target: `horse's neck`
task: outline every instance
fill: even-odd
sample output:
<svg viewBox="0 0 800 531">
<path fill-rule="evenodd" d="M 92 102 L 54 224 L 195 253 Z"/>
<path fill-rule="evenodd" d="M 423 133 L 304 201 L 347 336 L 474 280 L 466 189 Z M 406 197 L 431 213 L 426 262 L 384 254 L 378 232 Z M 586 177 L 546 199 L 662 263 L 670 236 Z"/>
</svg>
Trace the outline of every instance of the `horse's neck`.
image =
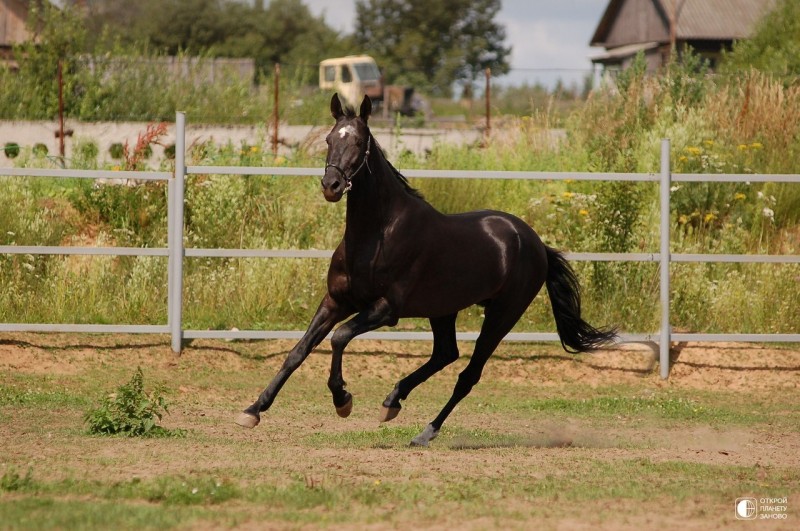
<svg viewBox="0 0 800 531">
<path fill-rule="evenodd" d="M 370 155 L 368 166 L 363 169 L 363 173 L 353 180 L 353 189 L 348 193 L 347 202 L 347 222 L 345 233 L 353 236 L 361 237 L 369 235 L 380 235 L 386 227 L 402 210 L 405 202 L 413 199 L 400 182 L 383 154 L 378 151 Z"/>
</svg>

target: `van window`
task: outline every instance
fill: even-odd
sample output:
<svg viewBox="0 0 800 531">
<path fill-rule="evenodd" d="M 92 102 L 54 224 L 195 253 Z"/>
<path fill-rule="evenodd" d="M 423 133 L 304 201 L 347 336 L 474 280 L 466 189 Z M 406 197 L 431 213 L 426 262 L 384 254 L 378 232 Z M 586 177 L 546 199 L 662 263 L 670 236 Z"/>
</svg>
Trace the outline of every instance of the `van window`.
<svg viewBox="0 0 800 531">
<path fill-rule="evenodd" d="M 334 66 L 325 66 L 324 69 L 324 80 L 327 82 L 334 82 L 335 80 L 336 67 Z"/>
<path fill-rule="evenodd" d="M 352 74 L 349 66 L 347 65 L 342 65 L 341 76 L 341 81 L 344 83 L 348 83 L 352 82 Z"/>
<path fill-rule="evenodd" d="M 358 76 L 361 81 L 375 81 L 380 79 L 380 72 L 377 67 L 374 63 L 357 63 L 353 66 L 355 66 L 356 72 Z"/>
</svg>

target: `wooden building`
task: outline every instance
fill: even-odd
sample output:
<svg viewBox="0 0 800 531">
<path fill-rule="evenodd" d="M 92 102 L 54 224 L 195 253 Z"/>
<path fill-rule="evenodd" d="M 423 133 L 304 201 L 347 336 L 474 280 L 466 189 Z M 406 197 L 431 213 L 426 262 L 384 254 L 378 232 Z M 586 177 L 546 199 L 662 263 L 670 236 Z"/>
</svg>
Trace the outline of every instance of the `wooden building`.
<svg viewBox="0 0 800 531">
<path fill-rule="evenodd" d="M 750 36 L 760 18 L 775 5 L 776 0 L 610 0 L 590 42 L 591 46 L 605 47 L 605 51 L 591 57 L 592 62 L 608 71 L 623 69 L 630 64 L 638 52 L 644 52 L 649 71 L 655 71 L 668 60 L 672 46 L 678 52 L 688 45 L 708 60 L 713 69 L 724 50 L 729 50 L 733 42 Z"/>
<path fill-rule="evenodd" d="M 24 0 L 0 0 L 0 62 L 8 64 L 12 67 L 16 66 L 12 63 L 8 63 L 11 59 L 11 52 L 14 46 L 31 39 L 26 24 L 28 16 L 29 2 Z"/>
</svg>

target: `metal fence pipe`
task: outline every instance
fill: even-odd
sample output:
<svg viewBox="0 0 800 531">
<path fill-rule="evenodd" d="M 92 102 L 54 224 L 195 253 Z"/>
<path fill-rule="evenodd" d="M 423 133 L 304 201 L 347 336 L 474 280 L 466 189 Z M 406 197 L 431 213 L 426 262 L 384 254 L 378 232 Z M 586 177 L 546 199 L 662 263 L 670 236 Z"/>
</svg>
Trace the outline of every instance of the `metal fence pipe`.
<svg viewBox="0 0 800 531">
<path fill-rule="evenodd" d="M 660 213 L 660 286 L 661 320 L 660 340 L 659 345 L 660 373 L 661 379 L 667 379 L 669 375 L 670 351 L 670 335 L 671 331 L 670 318 L 670 190 L 671 184 L 670 173 L 670 139 L 663 139 L 661 145 Z"/>
<path fill-rule="evenodd" d="M 53 333 L 114 333 L 137 334 L 163 334 L 168 332 L 169 328 L 164 325 L 125 325 L 119 324 L 109 325 L 87 324 L 31 323 L 0 323 L 0 332 L 20 332 Z"/>
<path fill-rule="evenodd" d="M 690 341 L 725 342 L 770 342 L 793 343 L 800 343 L 800 334 L 794 333 L 779 333 L 761 334 L 755 333 L 751 334 L 745 333 L 679 333 L 677 332 L 672 334 L 672 340 L 677 342 Z"/>
<path fill-rule="evenodd" d="M 46 246 L 8 246 L 4 245 L 0 247 L 0 254 L 62 255 L 97 255 L 120 256 L 153 256 L 158 257 L 168 256 L 168 248 L 162 248 L 115 247 L 94 247 Z"/>
<path fill-rule="evenodd" d="M 168 279 L 171 283 L 168 288 L 168 311 L 172 350 L 176 353 L 180 353 L 182 348 L 182 305 L 183 283 L 183 268 L 184 192 L 186 168 L 185 163 L 185 114 L 181 112 L 176 112 L 176 121 L 175 166 L 171 198 L 173 215 L 171 223 L 172 231 L 172 238 L 170 248 L 170 269 L 171 275 Z"/>
<path fill-rule="evenodd" d="M 185 248 L 184 253 L 185 257 L 200 258 L 306 258 L 329 259 L 333 256 L 333 250 L 295 249 L 233 249 L 211 248 Z"/>
<path fill-rule="evenodd" d="M 671 256 L 671 262 L 696 263 L 764 263 L 783 264 L 800 263 L 800 255 L 767 255 L 745 254 L 682 254 L 676 253 Z"/>
<path fill-rule="evenodd" d="M 741 183 L 758 182 L 762 183 L 767 182 L 798 183 L 798 175 L 794 174 L 673 174 L 671 180 L 674 182 L 696 182 L 719 183 Z"/>
<path fill-rule="evenodd" d="M 26 168 L 1 168 L 0 175 L 7 176 L 36 177 L 61 178 L 97 179 L 120 180 L 128 180 L 135 181 L 139 180 L 168 181 L 171 177 L 170 172 L 150 171 L 132 171 L 94 170 L 56 169 Z"/>
<path fill-rule="evenodd" d="M 406 178 L 439 178 L 462 179 L 493 179 L 516 180 L 566 180 L 599 181 L 617 181 L 656 182 L 660 179 L 658 174 L 646 173 L 639 174 L 606 172 L 602 173 L 582 172 L 553 172 L 531 171 L 500 171 L 446 170 L 405 169 L 401 171 Z"/>
</svg>

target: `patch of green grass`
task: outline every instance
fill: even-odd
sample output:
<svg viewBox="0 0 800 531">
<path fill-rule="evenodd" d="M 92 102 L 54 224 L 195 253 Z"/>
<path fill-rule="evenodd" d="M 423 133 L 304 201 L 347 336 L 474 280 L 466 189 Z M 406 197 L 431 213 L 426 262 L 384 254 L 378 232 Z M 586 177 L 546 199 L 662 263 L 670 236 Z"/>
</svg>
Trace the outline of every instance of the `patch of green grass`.
<svg viewBox="0 0 800 531">
<path fill-rule="evenodd" d="M 777 421 L 789 423 L 800 416 L 800 410 L 783 410 L 778 414 L 773 405 L 752 399 L 743 401 L 733 393 L 720 392 L 712 393 L 690 390 L 677 390 L 655 391 L 651 389 L 626 386 L 575 389 L 571 386 L 559 392 L 559 396 L 520 396 L 519 392 L 509 385 L 497 383 L 498 390 L 482 400 L 478 406 L 481 411 L 514 411 L 537 415 L 554 415 L 596 420 L 612 420 L 620 417 L 640 419 L 657 419 L 678 422 L 717 424 L 751 425 Z"/>
<path fill-rule="evenodd" d="M 595 460 L 584 456 L 565 454 L 551 473 L 540 475 L 527 469 L 511 468 L 502 474 L 455 473 L 447 480 L 419 477 L 385 479 L 327 476 L 319 480 L 297 477 L 285 484 L 258 483 L 249 485 L 207 476 L 193 477 L 164 476 L 148 480 L 133 480 L 119 483 L 79 480 L 65 480 L 49 483 L 29 479 L 25 486 L 15 491 L 15 498 L 11 502 L 0 500 L 0 519 L 10 528 L 63 528 L 109 526 L 159 528 L 217 523 L 235 524 L 233 512 L 249 514 L 252 519 L 259 509 L 268 511 L 269 520 L 312 524 L 345 523 L 353 525 L 375 521 L 382 514 L 413 513 L 420 517 L 435 517 L 444 506 L 466 518 L 491 516 L 524 520 L 537 515 L 570 513 L 576 503 L 602 503 L 628 500 L 642 502 L 658 500 L 662 503 L 679 502 L 700 495 L 719 506 L 744 493 L 783 490 L 800 482 L 800 472 L 789 469 L 774 469 L 668 461 L 660 462 L 644 458 L 612 460 Z"/>
<path fill-rule="evenodd" d="M 39 407 L 47 408 L 60 407 L 81 407 L 86 406 L 89 402 L 87 397 L 76 394 L 64 388 L 58 387 L 49 388 L 0 384 L 0 406 Z"/>
<path fill-rule="evenodd" d="M 382 425 L 374 430 L 359 430 L 331 433 L 315 433 L 306 437 L 303 441 L 312 446 L 330 446 L 342 448 L 357 448 L 361 447 L 378 448 L 385 448 L 403 446 L 407 446 L 410 440 L 417 435 L 425 428 L 421 425 L 407 426 L 390 426 Z"/>
<path fill-rule="evenodd" d="M 707 421 L 713 421 L 729 420 L 736 415 L 723 410 L 707 408 L 688 398 L 656 397 L 646 398 L 613 396 L 581 399 L 568 399 L 562 398 L 531 400 L 526 400 L 519 404 L 518 408 L 539 412 L 554 412 L 581 417 L 606 416 L 604 417 L 629 416 L 653 417 L 678 420 Z"/>
<path fill-rule="evenodd" d="M 21 476 L 14 467 L 11 467 L 5 471 L 0 481 L 0 491 L 12 492 L 22 490 L 28 489 L 32 483 L 31 471 L 29 468 L 25 476 Z"/>
<path fill-rule="evenodd" d="M 315 433 L 304 438 L 304 442 L 313 447 L 321 446 L 343 448 L 397 448 L 408 447 L 411 439 L 420 434 L 426 426 L 420 424 L 409 426 L 389 426 L 383 425 L 373 430 L 357 430 L 333 433 Z M 459 441 L 470 440 L 480 440 L 483 447 L 502 446 L 509 446 L 514 445 L 514 440 L 504 435 L 481 429 L 468 429 L 447 424 L 436 440 L 437 445 L 451 445 L 455 442 L 456 448 L 460 445 Z"/>
<path fill-rule="evenodd" d="M 29 498 L 0 500 L 0 520 L 4 529 L 148 529 L 158 530 L 173 528 L 179 526 L 191 527 L 192 523 L 201 519 L 207 522 L 211 515 L 207 510 L 195 507 L 166 509 L 162 506 L 145 504 L 123 504 L 115 502 L 75 499 L 60 499 L 49 497 L 31 497 Z"/>
</svg>

